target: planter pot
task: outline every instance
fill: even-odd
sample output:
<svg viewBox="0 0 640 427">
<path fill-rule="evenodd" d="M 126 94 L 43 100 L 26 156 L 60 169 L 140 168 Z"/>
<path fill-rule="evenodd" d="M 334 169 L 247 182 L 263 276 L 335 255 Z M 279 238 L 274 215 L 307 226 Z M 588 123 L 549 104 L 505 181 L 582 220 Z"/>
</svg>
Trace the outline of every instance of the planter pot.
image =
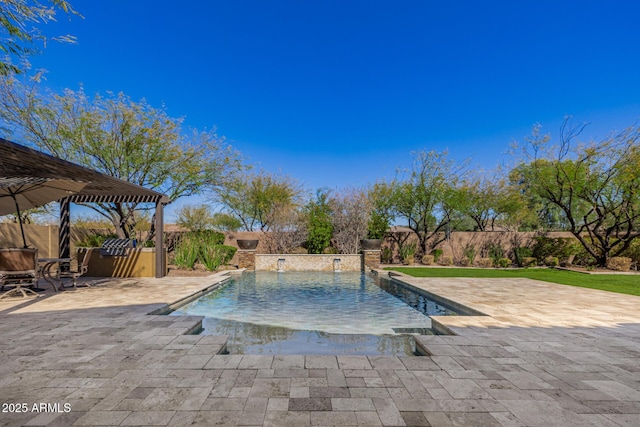
<svg viewBox="0 0 640 427">
<path fill-rule="evenodd" d="M 360 240 L 361 249 L 364 250 L 379 250 L 381 249 L 382 241 L 381 239 L 364 239 Z"/>
<path fill-rule="evenodd" d="M 255 250 L 258 244 L 259 240 L 255 239 L 238 239 L 237 242 L 239 249 L 244 250 Z"/>
</svg>

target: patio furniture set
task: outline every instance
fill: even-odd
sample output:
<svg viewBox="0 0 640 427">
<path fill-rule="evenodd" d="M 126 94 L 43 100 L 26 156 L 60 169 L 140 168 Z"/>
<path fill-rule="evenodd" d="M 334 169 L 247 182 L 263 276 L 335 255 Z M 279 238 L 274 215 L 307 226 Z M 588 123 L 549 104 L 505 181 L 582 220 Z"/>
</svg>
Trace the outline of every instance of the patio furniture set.
<svg viewBox="0 0 640 427">
<path fill-rule="evenodd" d="M 56 292 L 65 287 L 63 279 L 71 279 L 73 288 L 77 288 L 77 279 L 87 272 L 90 255 L 90 249 L 81 262 L 70 258 L 37 258 L 38 250 L 31 248 L 8 248 L 0 249 L 0 292 L 7 286 L 13 287 L 0 295 L 0 299 L 13 295 L 21 294 L 25 297 L 32 295 L 39 296 L 36 291 L 40 277 L 48 282 Z M 90 286 L 88 283 L 83 286 Z"/>
</svg>

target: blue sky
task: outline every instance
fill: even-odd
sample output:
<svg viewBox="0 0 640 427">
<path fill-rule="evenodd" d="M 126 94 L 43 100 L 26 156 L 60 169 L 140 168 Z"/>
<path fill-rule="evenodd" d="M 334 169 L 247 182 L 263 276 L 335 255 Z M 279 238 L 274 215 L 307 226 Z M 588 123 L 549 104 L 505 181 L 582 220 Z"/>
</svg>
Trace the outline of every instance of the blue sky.
<svg viewBox="0 0 640 427">
<path fill-rule="evenodd" d="M 78 45 L 49 44 L 42 54 L 32 59 L 34 67 L 48 69 L 47 84 L 55 89 L 83 85 L 88 93 L 122 91 L 134 99 L 146 98 L 153 106 L 165 105 L 170 115 L 184 117 L 186 125 L 202 129 L 216 127 L 243 154 L 266 170 L 292 175 L 308 189 L 362 185 L 393 176 L 397 168 L 410 165 L 412 150 L 448 150 L 453 160 L 471 159 L 472 163 L 488 170 L 502 161 L 511 141 L 525 138 L 534 123 L 542 123 L 544 131 L 556 135 L 564 115 L 572 115 L 577 122 L 590 122 L 584 137 L 601 138 L 640 119 L 640 37 L 637 27 L 640 5 L 632 1 L 486 1 L 435 2 L 431 1 L 205 1 L 123 0 L 101 1 L 73 0 L 73 4 L 85 19 L 60 17 L 59 22 L 45 27 L 48 34 L 70 33 L 78 37 Z"/>
</svg>

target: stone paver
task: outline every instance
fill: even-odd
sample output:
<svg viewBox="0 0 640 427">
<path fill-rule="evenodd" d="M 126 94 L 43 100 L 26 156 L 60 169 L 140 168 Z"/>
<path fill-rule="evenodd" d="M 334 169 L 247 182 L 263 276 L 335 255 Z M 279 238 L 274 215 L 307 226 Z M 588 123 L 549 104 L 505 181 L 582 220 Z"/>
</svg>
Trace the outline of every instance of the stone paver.
<svg viewBox="0 0 640 427">
<path fill-rule="evenodd" d="M 0 405 L 0 426 L 37 425 L 63 426 L 78 425 L 233 425 L 302 426 L 320 425 L 421 426 L 547 426 L 612 426 L 640 424 L 640 298 L 523 279 L 420 279 L 401 276 L 403 282 L 480 311 L 488 316 L 435 317 L 434 323 L 456 335 L 418 336 L 417 345 L 428 357 L 293 355 L 221 355 L 227 337 L 187 335 L 201 324 L 199 316 L 160 316 L 147 314 L 202 290 L 222 280 L 220 275 L 202 278 L 124 279 L 98 279 L 94 287 L 51 293 L 35 299 L 16 298 L 0 301 Z M 18 412 L 15 403 L 26 404 L 26 411 Z"/>
</svg>

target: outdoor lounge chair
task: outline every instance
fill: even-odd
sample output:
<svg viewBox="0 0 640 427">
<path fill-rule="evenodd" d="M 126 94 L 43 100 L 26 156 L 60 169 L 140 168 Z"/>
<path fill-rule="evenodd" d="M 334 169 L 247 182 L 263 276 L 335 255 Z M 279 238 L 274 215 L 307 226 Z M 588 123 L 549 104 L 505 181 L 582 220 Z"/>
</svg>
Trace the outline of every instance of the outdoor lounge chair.
<svg viewBox="0 0 640 427">
<path fill-rule="evenodd" d="M 73 287 L 77 289 L 77 279 L 83 275 L 88 271 L 88 266 L 91 256 L 93 248 L 88 248 L 85 253 L 81 263 L 78 263 L 77 260 L 72 261 L 72 264 L 76 263 L 76 268 L 69 270 L 63 270 L 59 269 L 56 276 L 62 283 L 62 279 L 67 278 L 72 278 Z M 87 283 L 80 285 L 90 287 L 90 284 Z"/>
<path fill-rule="evenodd" d="M 27 297 L 27 292 L 36 296 L 39 295 L 31 289 L 23 287 L 37 284 L 38 276 L 37 249 L 25 248 L 12 248 L 8 249 L 0 249 L 0 292 L 6 286 L 15 286 L 0 296 L 1 299 L 12 294 L 22 293 L 23 297 Z"/>
</svg>

